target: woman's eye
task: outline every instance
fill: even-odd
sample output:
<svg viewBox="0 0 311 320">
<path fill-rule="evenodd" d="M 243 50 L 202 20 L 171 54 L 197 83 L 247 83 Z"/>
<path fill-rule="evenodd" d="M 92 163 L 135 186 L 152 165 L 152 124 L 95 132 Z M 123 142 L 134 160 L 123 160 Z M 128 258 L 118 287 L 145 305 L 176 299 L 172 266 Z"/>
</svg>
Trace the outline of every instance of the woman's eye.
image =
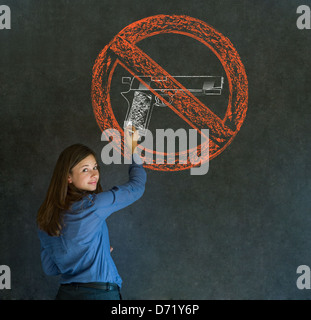
<svg viewBox="0 0 311 320">
<path fill-rule="evenodd" d="M 98 170 L 98 166 L 96 166 L 92 169 L 94 170 Z"/>
<path fill-rule="evenodd" d="M 88 170 L 86 167 L 85 170 L 84 168 L 82 172 L 87 172 Z"/>
</svg>

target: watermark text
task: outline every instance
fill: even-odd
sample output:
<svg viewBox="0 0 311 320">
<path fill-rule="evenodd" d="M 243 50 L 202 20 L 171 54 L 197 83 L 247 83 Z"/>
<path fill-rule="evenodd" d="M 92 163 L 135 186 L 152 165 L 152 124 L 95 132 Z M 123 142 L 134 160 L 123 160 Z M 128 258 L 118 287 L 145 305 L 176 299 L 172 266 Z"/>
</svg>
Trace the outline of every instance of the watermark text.
<svg viewBox="0 0 311 320">
<path fill-rule="evenodd" d="M 6 265 L 0 265 L 0 290 L 5 289 L 11 289 L 11 272 L 10 268 Z"/>
<path fill-rule="evenodd" d="M 299 265 L 296 272 L 297 274 L 301 274 L 297 279 L 296 284 L 298 289 L 302 290 L 303 289 L 311 289 L 310 272 L 310 267 L 306 265 Z"/>
<path fill-rule="evenodd" d="M 209 169 L 209 129 L 202 129 L 198 140 L 198 132 L 194 129 L 189 129 L 189 133 L 184 129 L 179 129 L 175 131 L 169 128 L 170 129 L 156 129 L 155 144 L 153 135 L 151 131 L 147 129 L 143 140 L 136 149 L 136 151 L 144 163 L 149 164 L 166 164 L 173 165 L 177 163 L 184 164 L 191 163 L 190 174 L 193 175 L 203 175 L 207 173 Z M 104 164 L 122 164 L 121 151 L 121 135 L 119 131 L 111 128 L 103 131 L 101 138 L 102 141 L 109 141 L 109 143 L 102 148 L 101 155 L 101 159 Z M 131 164 L 131 146 L 124 146 L 124 164 Z M 144 150 L 154 150 L 152 157 L 150 155 L 146 156 Z M 188 151 L 192 149 L 192 153 Z M 197 141 L 201 140 L 199 144 Z"/>
<path fill-rule="evenodd" d="M 10 6 L 4 5 L 0 5 L 0 30 L 7 29 L 11 29 L 11 11 L 9 7 Z"/>
<path fill-rule="evenodd" d="M 298 29 L 302 30 L 303 29 L 311 29 L 311 11 L 309 6 L 305 5 L 300 5 L 297 9 L 296 13 L 300 15 L 297 20 L 296 24 Z"/>
</svg>

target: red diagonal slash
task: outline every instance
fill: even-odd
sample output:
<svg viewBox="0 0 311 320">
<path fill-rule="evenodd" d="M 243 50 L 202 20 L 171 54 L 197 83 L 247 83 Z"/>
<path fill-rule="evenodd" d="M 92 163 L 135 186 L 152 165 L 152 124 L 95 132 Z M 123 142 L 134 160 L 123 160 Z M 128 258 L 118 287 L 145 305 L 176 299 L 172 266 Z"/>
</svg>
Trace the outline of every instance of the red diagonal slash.
<svg viewBox="0 0 311 320">
<path fill-rule="evenodd" d="M 201 128 L 208 128 L 210 131 L 210 136 L 217 144 L 221 144 L 231 137 L 233 133 L 231 129 L 224 125 L 223 121 L 208 108 L 175 79 L 145 53 L 135 45 L 134 45 L 118 35 L 110 48 L 118 57 L 120 64 L 144 84 L 152 93 L 156 95 L 165 103 L 177 114 L 191 126 L 201 132 Z M 138 76 L 167 77 L 167 81 L 159 81 L 154 84 L 156 88 L 152 89 Z M 169 96 L 171 91 L 173 104 L 168 102 L 155 91 L 154 89 L 167 89 Z"/>
</svg>

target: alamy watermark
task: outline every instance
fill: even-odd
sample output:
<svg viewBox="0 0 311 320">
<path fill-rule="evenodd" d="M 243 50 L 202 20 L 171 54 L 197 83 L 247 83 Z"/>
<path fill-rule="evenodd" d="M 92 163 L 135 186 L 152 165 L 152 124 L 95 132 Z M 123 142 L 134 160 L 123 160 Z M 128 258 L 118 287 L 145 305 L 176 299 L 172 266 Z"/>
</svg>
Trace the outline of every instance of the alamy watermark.
<svg viewBox="0 0 311 320">
<path fill-rule="evenodd" d="M 311 275 L 310 267 L 306 265 L 301 265 L 299 266 L 298 267 L 296 273 L 301 275 L 297 278 L 296 284 L 298 289 L 302 290 L 303 289 L 311 289 L 311 279 L 310 275 Z"/>
<path fill-rule="evenodd" d="M 5 29 L 11 29 L 11 11 L 9 7 L 10 6 L 4 5 L 0 5 L 0 30 Z"/>
<path fill-rule="evenodd" d="M 173 165 L 177 163 L 180 164 L 186 164 L 190 162 L 192 166 L 190 170 L 190 175 L 203 175 L 207 173 L 209 169 L 209 129 L 201 129 L 200 139 L 198 139 L 198 131 L 195 129 L 189 129 L 189 132 L 181 128 L 175 131 L 169 128 L 170 129 L 156 129 L 155 144 L 153 135 L 151 131 L 146 129 L 143 142 L 139 143 L 141 137 L 137 140 L 140 147 L 136 147 L 136 151 L 145 164 L 164 164 Z M 104 164 L 122 164 L 121 149 L 121 135 L 119 131 L 111 128 L 103 131 L 101 138 L 102 141 L 109 141 L 109 143 L 102 148 L 101 155 L 101 159 Z M 131 164 L 131 152 L 130 147 L 124 147 L 124 164 Z M 152 157 L 144 155 L 143 154 L 145 150 L 153 150 Z M 176 140 L 178 137 L 178 148 L 176 148 Z M 178 153 L 178 158 L 176 158 L 177 152 L 179 150 L 183 150 Z M 197 140 L 201 140 L 200 144 Z"/>
<path fill-rule="evenodd" d="M 0 290 L 5 289 L 11 289 L 11 272 L 10 268 L 6 265 L 0 265 Z"/>
<path fill-rule="evenodd" d="M 311 29 L 311 11 L 309 6 L 305 5 L 300 5 L 297 9 L 296 13 L 300 15 L 297 20 L 296 24 L 298 29 L 302 30 L 303 29 Z"/>
</svg>

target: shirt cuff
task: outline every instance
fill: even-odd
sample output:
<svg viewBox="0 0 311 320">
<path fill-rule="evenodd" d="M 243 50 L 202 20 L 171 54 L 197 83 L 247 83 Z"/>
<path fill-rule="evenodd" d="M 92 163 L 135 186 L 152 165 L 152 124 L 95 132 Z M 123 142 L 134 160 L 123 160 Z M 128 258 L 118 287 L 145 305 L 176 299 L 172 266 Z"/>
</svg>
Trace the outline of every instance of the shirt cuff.
<svg viewBox="0 0 311 320">
<path fill-rule="evenodd" d="M 133 153 L 132 157 L 135 163 L 141 165 L 143 164 L 143 162 L 139 155 L 137 153 Z"/>
</svg>

